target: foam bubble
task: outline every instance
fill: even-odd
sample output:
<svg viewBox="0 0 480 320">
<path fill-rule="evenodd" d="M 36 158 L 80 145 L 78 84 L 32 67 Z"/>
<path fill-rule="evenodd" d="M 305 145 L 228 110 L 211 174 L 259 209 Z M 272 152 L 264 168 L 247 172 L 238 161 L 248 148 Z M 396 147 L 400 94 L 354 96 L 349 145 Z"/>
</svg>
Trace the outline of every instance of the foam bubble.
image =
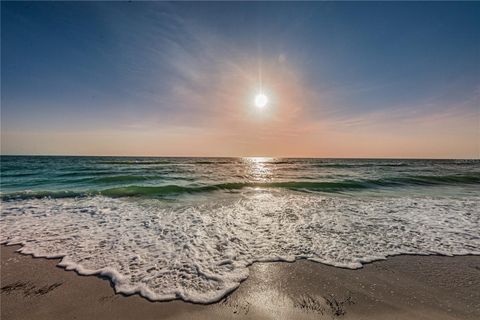
<svg viewBox="0 0 480 320">
<path fill-rule="evenodd" d="M 478 214 L 480 198 L 402 197 L 377 197 L 323 196 L 316 194 L 259 190 L 250 190 L 244 193 L 195 201 L 177 201 L 117 199 L 100 196 L 72 199 L 30 199 L 2 202 L 1 231 L 0 242 L 12 244 L 19 243 L 23 245 L 21 252 L 44 257 L 63 257 L 60 265 L 81 274 L 101 274 L 112 279 L 116 291 L 128 294 L 138 293 L 152 300 L 167 300 L 179 298 L 188 301 L 206 303 L 217 301 L 248 277 L 248 265 L 256 261 L 294 260 L 302 258 L 346 268 L 359 268 L 363 263 L 398 254 L 440 254 L 449 255 L 480 254 L 480 218 Z"/>
</svg>

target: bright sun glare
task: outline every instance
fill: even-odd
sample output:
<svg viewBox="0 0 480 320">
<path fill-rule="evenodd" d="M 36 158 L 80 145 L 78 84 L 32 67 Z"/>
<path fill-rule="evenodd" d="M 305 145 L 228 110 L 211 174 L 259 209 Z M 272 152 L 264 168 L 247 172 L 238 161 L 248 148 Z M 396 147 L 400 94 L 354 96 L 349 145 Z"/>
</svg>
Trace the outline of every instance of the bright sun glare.
<svg viewBox="0 0 480 320">
<path fill-rule="evenodd" d="M 268 97 L 262 93 L 260 93 L 255 96 L 255 106 L 259 108 L 262 108 L 266 106 L 268 102 Z"/>
</svg>

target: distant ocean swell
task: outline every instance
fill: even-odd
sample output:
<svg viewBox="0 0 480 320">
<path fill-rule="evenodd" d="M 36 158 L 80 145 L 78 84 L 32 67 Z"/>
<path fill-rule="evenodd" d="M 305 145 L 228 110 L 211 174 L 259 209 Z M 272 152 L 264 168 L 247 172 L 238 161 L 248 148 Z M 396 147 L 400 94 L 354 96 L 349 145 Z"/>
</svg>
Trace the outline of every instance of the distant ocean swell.
<svg viewBox="0 0 480 320">
<path fill-rule="evenodd" d="M 75 191 L 28 191 L 8 193 L 1 193 L 1 199 L 4 200 L 38 198 L 49 197 L 53 198 L 80 197 L 96 195 L 102 195 L 112 197 L 153 196 L 158 196 L 187 193 L 195 193 L 202 192 L 238 190 L 245 188 L 287 189 L 291 190 L 302 191 L 335 192 L 361 190 L 388 187 L 421 186 L 462 185 L 480 185 L 480 174 L 474 174 L 472 175 L 456 175 L 434 176 L 421 175 L 400 177 L 386 178 L 374 180 L 349 180 L 334 182 L 315 182 L 303 181 L 297 182 L 293 181 L 289 182 L 244 182 L 226 183 L 198 186 L 185 186 L 175 185 L 153 186 L 141 186 L 131 185 L 123 187 L 108 188 L 99 190 Z M 156 177 L 142 176 L 125 176 L 111 176 L 99 178 L 87 178 L 82 180 L 98 184 L 119 182 L 120 183 L 152 180 Z"/>
</svg>

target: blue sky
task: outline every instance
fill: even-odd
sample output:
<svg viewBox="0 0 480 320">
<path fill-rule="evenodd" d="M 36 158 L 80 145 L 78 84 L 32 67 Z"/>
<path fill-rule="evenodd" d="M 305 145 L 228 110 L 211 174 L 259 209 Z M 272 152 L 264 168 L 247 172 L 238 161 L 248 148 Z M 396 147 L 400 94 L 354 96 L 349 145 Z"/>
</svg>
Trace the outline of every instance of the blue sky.
<svg viewBox="0 0 480 320">
<path fill-rule="evenodd" d="M 299 156 L 479 157 L 480 30 L 480 3 L 417 2 L 413 3 L 330 3 L 251 2 L 219 3 L 154 3 L 70 2 L 58 3 L 2 2 L 1 59 L 2 153 L 158 155 L 248 155 Z M 271 90 L 271 118 L 264 116 L 261 121 L 241 112 L 247 107 L 250 92 L 239 90 L 245 86 L 258 87 L 259 73 L 263 73 L 263 85 Z M 287 136 L 303 145 L 298 150 L 281 144 Z M 387 133 L 384 141 L 377 138 Z"/>
</svg>

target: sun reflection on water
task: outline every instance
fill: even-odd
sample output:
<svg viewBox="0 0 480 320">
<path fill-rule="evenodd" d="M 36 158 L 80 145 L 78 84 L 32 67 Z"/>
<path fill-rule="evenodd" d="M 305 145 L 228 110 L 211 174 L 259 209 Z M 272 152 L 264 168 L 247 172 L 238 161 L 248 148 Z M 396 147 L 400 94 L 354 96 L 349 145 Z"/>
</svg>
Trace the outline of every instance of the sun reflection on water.
<svg viewBox="0 0 480 320">
<path fill-rule="evenodd" d="M 242 158 L 245 164 L 245 175 L 249 181 L 260 182 L 264 182 L 271 181 L 273 177 L 273 172 L 274 168 L 272 167 L 273 161 L 272 163 L 273 158 L 265 157 L 250 157 L 246 158 Z"/>
</svg>

